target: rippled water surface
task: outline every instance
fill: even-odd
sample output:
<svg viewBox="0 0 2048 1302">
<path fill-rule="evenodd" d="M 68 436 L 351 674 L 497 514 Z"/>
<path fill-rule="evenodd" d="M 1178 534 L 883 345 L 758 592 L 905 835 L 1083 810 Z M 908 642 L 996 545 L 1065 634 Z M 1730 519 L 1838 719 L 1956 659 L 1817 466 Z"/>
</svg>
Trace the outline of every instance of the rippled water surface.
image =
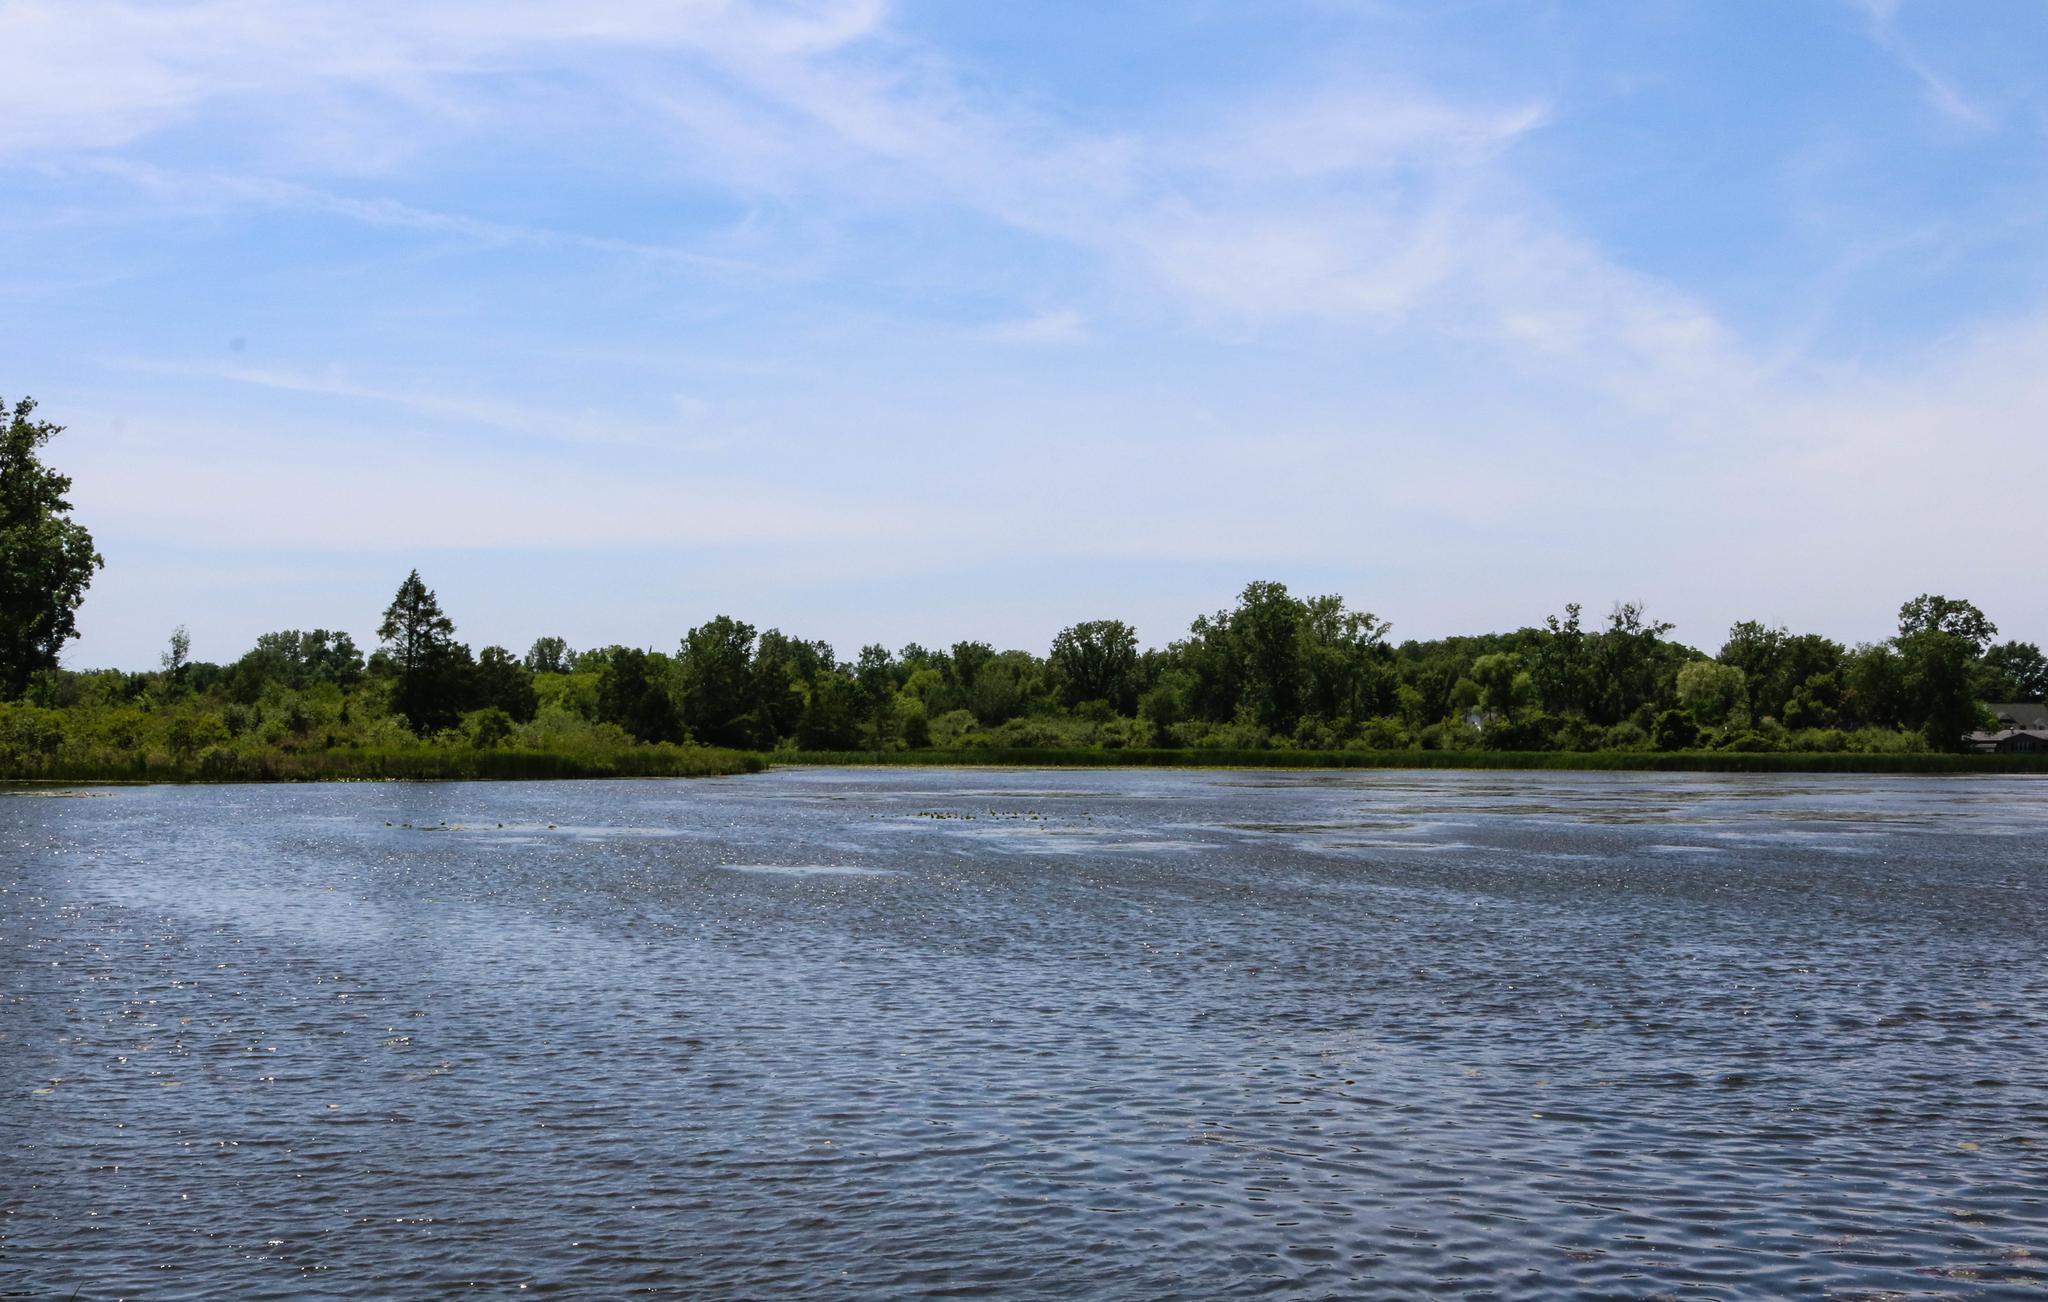
<svg viewBox="0 0 2048 1302">
<path fill-rule="evenodd" d="M 0 1296 L 191 1298 L 556 1293 L 584 1296 L 1362 1296 L 1993 1297 L 2048 1295 L 2048 791 L 2040 780 L 1536 774 L 866 771 L 792 771 L 716 781 L 122 789 L 0 798 Z"/>
</svg>

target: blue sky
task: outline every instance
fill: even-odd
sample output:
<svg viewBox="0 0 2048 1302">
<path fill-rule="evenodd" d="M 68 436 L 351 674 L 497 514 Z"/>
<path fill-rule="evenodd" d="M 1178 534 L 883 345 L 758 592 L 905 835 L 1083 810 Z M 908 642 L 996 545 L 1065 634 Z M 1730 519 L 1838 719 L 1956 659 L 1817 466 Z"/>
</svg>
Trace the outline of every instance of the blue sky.
<svg viewBox="0 0 2048 1302">
<path fill-rule="evenodd" d="M 417 565 L 470 641 L 523 647 L 540 633 L 664 648 L 715 612 L 855 647 L 970 637 L 1039 650 L 1066 623 L 1120 615 L 1159 645 L 1256 577 L 1342 594 L 1411 637 L 1516 627 L 1579 600 L 1593 613 L 1633 598 L 1710 650 L 1732 620 L 1755 617 L 1852 640 L 1886 636 L 1899 602 L 1926 589 L 1975 599 L 2010 636 L 2048 641 L 2048 3 L 2005 2 L 1243 3 L 639 0 L 0 1 L 0 395 L 33 394 L 68 431 L 51 449 L 106 556 L 68 663 L 147 666 L 180 622 L 202 658 L 229 659 L 274 627 L 346 627 L 365 641 L 404 572 Z"/>
</svg>

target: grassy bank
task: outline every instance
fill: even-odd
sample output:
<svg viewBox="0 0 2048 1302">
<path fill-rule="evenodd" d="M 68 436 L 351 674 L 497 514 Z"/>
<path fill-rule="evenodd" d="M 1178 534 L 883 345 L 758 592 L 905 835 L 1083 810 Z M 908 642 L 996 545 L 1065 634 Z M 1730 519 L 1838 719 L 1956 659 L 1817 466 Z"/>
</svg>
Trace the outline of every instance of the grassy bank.
<svg viewBox="0 0 2048 1302">
<path fill-rule="evenodd" d="M 1000 750 L 855 752 L 778 752 L 771 757 L 775 765 L 824 766 L 1143 767 L 1216 768 L 1536 770 L 1871 773 L 2048 773 L 2048 755 L 2020 755 L 1928 753 L 1642 752 L 1369 751 L 1082 749 L 1004 749 Z"/>
<path fill-rule="evenodd" d="M 407 748 L 351 749 L 249 755 L 218 751 L 180 762 L 157 756 L 120 763 L 53 762 L 0 768 L 0 781 L 235 782 L 422 780 L 518 780 L 629 777 L 697 777 L 759 772 L 768 766 L 764 757 L 746 752 L 694 746 L 651 745 L 598 754 L 569 754 L 510 749 L 433 746 Z"/>
</svg>

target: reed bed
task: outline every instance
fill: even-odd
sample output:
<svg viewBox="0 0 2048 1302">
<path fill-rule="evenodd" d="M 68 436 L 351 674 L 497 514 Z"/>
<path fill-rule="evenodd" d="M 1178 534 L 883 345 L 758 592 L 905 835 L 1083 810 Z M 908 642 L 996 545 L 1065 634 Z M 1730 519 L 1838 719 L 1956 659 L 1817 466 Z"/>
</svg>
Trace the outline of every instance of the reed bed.
<svg viewBox="0 0 2048 1302">
<path fill-rule="evenodd" d="M 2048 773 L 2048 755 L 1952 753 L 1720 752 L 1297 751 L 1293 750 L 1019 749 L 1002 750 L 850 752 L 779 752 L 770 757 L 775 765 L 825 766 L 1122 767 L 1222 768 L 1527 770 L 1961 774 L 2002 773 Z"/>
<path fill-rule="evenodd" d="M 761 772 L 772 767 L 1134 767 L 1232 769 L 1416 769 L 1785 773 L 2048 774 L 2048 755 L 1935 753 L 1356 751 L 1033 748 L 755 753 L 698 746 L 650 745 L 599 754 L 433 746 L 245 754 L 217 752 L 181 762 L 159 755 L 116 762 L 60 761 L 0 768 L 0 781 L 207 783 L 251 782 L 521 780 L 727 776 Z"/>
<path fill-rule="evenodd" d="M 398 749 L 339 749 L 296 753 L 243 754 L 218 752 L 182 762 L 156 756 L 115 763 L 63 761 L 17 766 L 0 772 L 0 780 L 55 782 L 164 782 L 173 783 L 416 780 L 528 780 L 624 777 L 704 777 L 759 772 L 767 767 L 766 758 L 754 753 L 695 746 L 652 745 L 599 754 L 570 754 L 533 751 L 432 746 Z"/>
</svg>

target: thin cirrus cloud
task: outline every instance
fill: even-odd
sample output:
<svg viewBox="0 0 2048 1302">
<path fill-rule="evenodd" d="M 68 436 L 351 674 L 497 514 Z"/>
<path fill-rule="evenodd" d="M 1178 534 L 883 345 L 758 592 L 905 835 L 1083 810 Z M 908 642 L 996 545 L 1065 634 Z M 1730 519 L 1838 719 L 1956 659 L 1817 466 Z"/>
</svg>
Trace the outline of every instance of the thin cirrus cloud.
<svg viewBox="0 0 2048 1302">
<path fill-rule="evenodd" d="M 701 427 L 708 414 L 702 402 L 677 402 L 672 418 L 657 422 L 588 408 L 578 411 L 551 410 L 486 397 L 366 385 L 337 370 L 319 374 L 239 366 L 205 365 L 141 359 L 108 359 L 108 365 L 135 373 L 176 377 L 396 408 L 452 426 L 477 426 L 530 443 L 650 446 L 702 450 L 724 446 L 726 439 Z"/>
<path fill-rule="evenodd" d="M 887 202 L 948 203 L 1022 232 L 1072 243 L 1141 270 L 1194 307 L 1233 316 L 1401 320 L 1457 285 L 1511 265 L 1526 269 L 1577 263 L 1530 290 L 1547 304 L 1594 260 L 1552 231 L 1530 231 L 1496 174 L 1502 152 L 1544 120 L 1541 106 L 1461 108 L 1424 93 L 1332 91 L 1245 106 L 1205 131 L 1089 134 L 1003 103 L 977 103 L 936 59 L 904 56 L 874 39 L 884 11 L 872 3 L 776 9 L 725 3 L 591 5 L 570 16 L 549 5 L 281 6 L 244 1 L 164 8 L 107 2 L 87 6 L 16 5 L 0 23 L 27 75 L 0 91 L 0 152 L 129 142 L 230 101 L 289 102 L 304 84 L 403 104 L 408 117 L 459 132 L 513 110 L 471 83 L 521 72 L 589 73 L 589 60 L 622 47 L 670 46 L 696 58 L 696 75 L 622 78 L 613 92 L 654 106 L 684 143 L 682 160 L 787 200 L 864 207 Z M 494 243 L 560 241 L 606 251 L 717 262 L 709 255 L 598 235 L 541 230 L 377 198 L 344 197 L 276 178 L 213 174 L 182 178 L 183 189 L 220 202 L 322 209 L 339 218 Z M 1497 299 L 1496 289 L 1464 304 L 1495 316 L 1504 338 L 1523 336 L 1539 313 Z M 136 185 L 164 189 L 182 182 L 164 170 L 125 165 Z"/>
<path fill-rule="evenodd" d="M 1087 323 L 1083 315 L 1071 310 L 1052 310 L 1022 318 L 994 323 L 981 328 L 981 336 L 994 342 L 1026 344 L 1067 344 L 1081 342 L 1088 337 Z"/>
<path fill-rule="evenodd" d="M 1859 0 L 1868 18 L 1872 40 L 1895 60 L 1899 66 L 1922 86 L 1927 103 L 1944 118 L 1956 124 L 1975 129 L 1985 129 L 1993 123 L 1992 115 L 1965 95 L 1948 76 L 1939 71 L 1899 29 L 1900 0 Z"/>
<path fill-rule="evenodd" d="M 693 50 L 736 61 L 787 58 L 836 47 L 871 29 L 881 13 L 874 3 L 830 3 L 772 8 L 710 0 L 652 0 L 563 6 L 528 0 L 447 0 L 431 5 L 323 0 L 288 5 L 259 0 L 204 0 L 172 6 L 117 0 L 15 0 L 0 11 L 0 34 L 13 54 L 14 70 L 0 96 L 0 149 L 21 150 L 122 144 L 181 121 L 213 102 L 265 97 L 293 100 L 310 86 L 327 85 L 411 100 L 424 107 L 459 104 L 446 83 L 609 49 L 654 47 Z"/>
</svg>

